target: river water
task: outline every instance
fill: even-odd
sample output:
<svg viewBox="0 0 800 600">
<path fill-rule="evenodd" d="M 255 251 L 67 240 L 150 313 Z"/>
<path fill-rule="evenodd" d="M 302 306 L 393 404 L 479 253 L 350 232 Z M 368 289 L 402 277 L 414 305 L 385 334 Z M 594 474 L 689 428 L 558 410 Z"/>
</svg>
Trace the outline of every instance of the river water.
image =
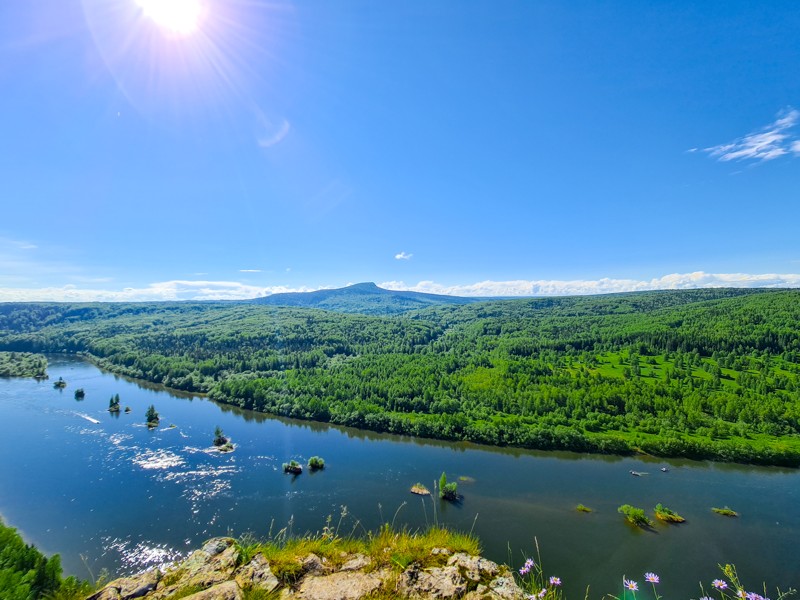
<svg viewBox="0 0 800 600">
<path fill-rule="evenodd" d="M 118 377 L 72 356 L 50 356 L 49 381 L 0 378 L 0 456 L 0 516 L 45 553 L 60 553 L 66 573 L 89 579 L 104 568 L 114 573 L 130 573 L 178 559 L 212 536 L 250 533 L 263 538 L 289 527 L 294 534 L 321 531 L 329 515 L 341 534 L 373 530 L 385 521 L 416 529 L 436 522 L 474 533 L 481 539 L 486 557 L 519 566 L 539 545 L 545 573 L 562 577 L 568 599 L 581 599 L 590 584 L 590 598 L 621 594 L 622 575 L 639 580 L 642 600 L 654 594 L 642 585 L 645 570 L 660 574 L 659 594 L 669 598 L 699 598 L 701 581 L 708 588 L 721 563 L 735 563 L 748 588 L 760 590 L 764 580 L 773 599 L 776 587 L 800 587 L 800 563 L 798 559 L 800 471 L 689 461 L 661 461 L 564 453 L 539 453 L 374 434 L 320 424 L 273 418 Z M 683 514 L 688 523 L 676 526 L 658 524 L 650 531 L 626 525 L 616 507 L 625 503 L 651 510 L 658 501 Z M 457 505 L 411 495 L 408 488 L 418 480 L 431 488 L 443 470 L 458 483 L 463 500 Z M 313 454 L 325 458 L 326 470 L 294 477 L 282 474 L 282 463 L 294 459 L 304 464 Z M 237 446 L 235 452 L 221 455 L 212 449 L 213 431 L 219 425 Z M 161 415 L 161 427 L 149 431 L 144 424 L 145 410 L 152 403 Z M 114 393 L 132 412 L 113 415 L 106 410 Z M 727 505 L 741 513 L 738 519 L 712 514 L 710 507 Z M 65 390 L 54 389 L 52 382 L 60 376 L 68 382 Z M 590 515 L 575 511 L 578 502 L 595 509 Z M 74 400 L 74 389 L 85 389 L 85 400 Z"/>
</svg>

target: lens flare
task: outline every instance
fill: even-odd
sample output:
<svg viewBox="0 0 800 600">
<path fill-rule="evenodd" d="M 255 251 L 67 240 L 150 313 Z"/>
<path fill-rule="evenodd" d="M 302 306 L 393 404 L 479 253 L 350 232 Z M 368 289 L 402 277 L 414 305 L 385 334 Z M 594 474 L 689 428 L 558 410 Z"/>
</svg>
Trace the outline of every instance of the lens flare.
<svg viewBox="0 0 800 600">
<path fill-rule="evenodd" d="M 185 36 L 194 33 L 198 28 L 204 13 L 204 6 L 200 0 L 136 0 L 136 2 L 146 16 L 151 19 L 159 26 L 177 35 Z"/>
</svg>

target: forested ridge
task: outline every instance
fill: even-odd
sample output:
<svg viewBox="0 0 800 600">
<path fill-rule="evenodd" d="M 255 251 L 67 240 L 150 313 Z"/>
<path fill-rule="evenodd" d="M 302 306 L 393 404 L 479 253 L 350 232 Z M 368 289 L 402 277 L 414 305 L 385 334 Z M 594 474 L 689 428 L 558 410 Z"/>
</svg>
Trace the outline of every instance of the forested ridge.
<svg viewBox="0 0 800 600">
<path fill-rule="evenodd" d="M 636 293 L 604 296 L 507 300 L 462 305 L 440 305 L 395 316 L 345 314 L 315 309 L 215 303 L 80 304 L 0 304 L 0 350 L 36 352 L 85 352 L 107 369 L 189 391 L 205 392 L 215 399 L 249 409 L 388 432 L 531 448 L 624 453 L 638 450 L 655 454 L 798 466 L 800 462 L 800 296 L 799 290 L 744 290 L 722 289 Z"/>
</svg>

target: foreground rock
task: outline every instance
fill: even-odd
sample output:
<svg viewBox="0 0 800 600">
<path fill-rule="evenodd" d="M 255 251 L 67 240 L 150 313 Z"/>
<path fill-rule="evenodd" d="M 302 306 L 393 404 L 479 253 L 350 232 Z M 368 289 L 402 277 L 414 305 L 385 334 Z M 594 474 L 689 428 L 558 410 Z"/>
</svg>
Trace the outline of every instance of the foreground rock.
<svg viewBox="0 0 800 600">
<path fill-rule="evenodd" d="M 425 568 L 413 563 L 401 571 L 377 567 L 369 557 L 360 554 L 342 555 L 337 567 L 312 553 L 298 559 L 298 576 L 291 581 L 282 581 L 273 573 L 264 555 L 257 554 L 245 564 L 241 564 L 239 552 L 233 538 L 213 538 L 182 562 L 162 572 L 155 569 L 136 576 L 117 579 L 90 596 L 86 600 L 163 600 L 175 597 L 190 600 L 245 600 L 253 592 L 274 593 L 284 600 L 359 600 L 375 595 L 413 600 L 448 600 L 462 598 L 469 600 L 523 600 L 524 595 L 507 568 L 481 557 L 437 549 L 432 553 L 441 565 Z"/>
</svg>

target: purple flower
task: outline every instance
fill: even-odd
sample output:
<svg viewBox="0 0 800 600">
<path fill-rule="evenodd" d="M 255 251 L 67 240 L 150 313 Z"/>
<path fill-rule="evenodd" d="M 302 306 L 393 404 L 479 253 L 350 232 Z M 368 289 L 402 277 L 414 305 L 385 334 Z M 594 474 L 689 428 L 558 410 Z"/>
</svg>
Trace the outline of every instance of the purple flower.
<svg viewBox="0 0 800 600">
<path fill-rule="evenodd" d="M 541 599 L 545 597 L 547 593 L 547 589 L 546 588 L 542 588 L 537 597 Z"/>
<path fill-rule="evenodd" d="M 523 576 L 528 574 L 530 570 L 530 569 L 524 566 L 523 567 L 519 569 L 519 574 Z"/>
<path fill-rule="evenodd" d="M 700 600 L 714 600 L 710 597 L 708 596 L 704 596 L 699 599 Z"/>
<path fill-rule="evenodd" d="M 645 573 L 645 580 L 651 583 L 659 583 L 660 580 L 658 575 L 654 573 L 650 572 L 646 572 L 648 573 Z"/>
<path fill-rule="evenodd" d="M 718 579 L 714 579 L 712 583 L 712 586 L 719 590 L 722 590 L 727 589 L 728 585 L 725 581 Z"/>
<path fill-rule="evenodd" d="M 748 592 L 746 595 L 747 600 L 768 600 L 762 596 L 761 595 L 754 592 Z"/>
<path fill-rule="evenodd" d="M 561 584 L 561 580 L 560 578 L 555 576 L 550 576 L 549 581 L 550 585 L 556 586 L 560 586 Z"/>
<path fill-rule="evenodd" d="M 638 590 L 638 586 L 637 582 L 623 578 L 623 582 L 625 587 L 628 589 L 632 591 L 636 591 Z"/>
</svg>

